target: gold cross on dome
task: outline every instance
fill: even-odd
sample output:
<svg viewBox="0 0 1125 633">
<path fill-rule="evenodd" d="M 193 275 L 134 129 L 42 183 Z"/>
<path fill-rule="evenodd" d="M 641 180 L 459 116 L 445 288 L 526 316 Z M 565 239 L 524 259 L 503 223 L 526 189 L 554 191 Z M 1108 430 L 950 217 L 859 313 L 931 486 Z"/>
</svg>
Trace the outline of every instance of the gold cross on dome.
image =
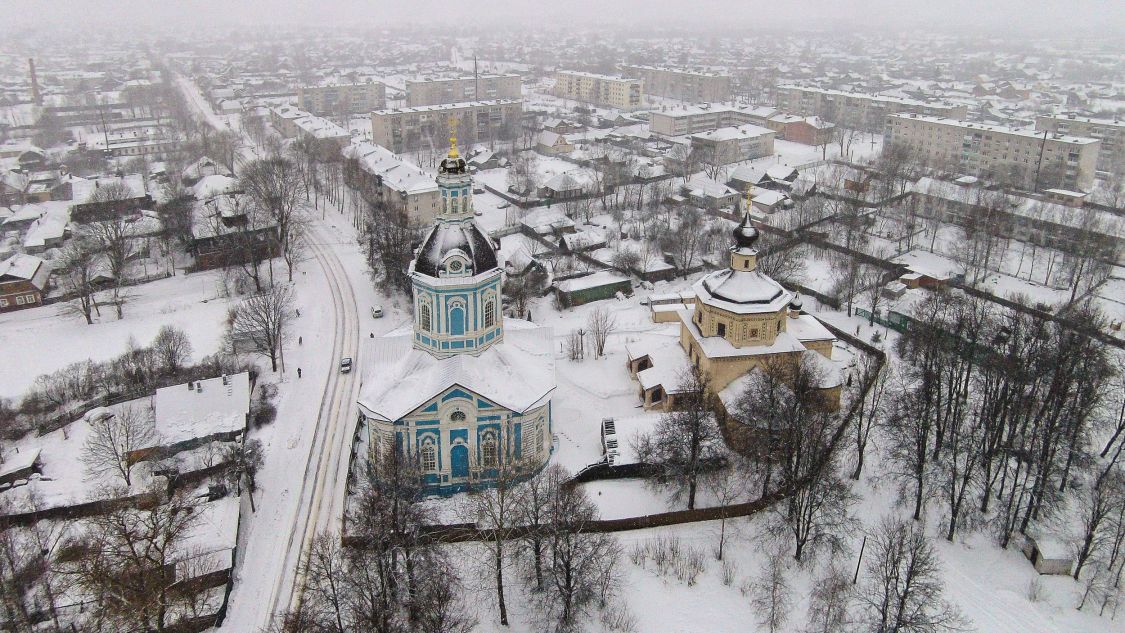
<svg viewBox="0 0 1125 633">
<path fill-rule="evenodd" d="M 452 116 L 449 118 L 450 130 L 450 135 L 449 139 L 450 143 L 450 150 L 448 156 L 451 158 L 456 158 L 460 155 L 457 148 L 456 127 L 458 123 L 456 116 Z"/>
</svg>

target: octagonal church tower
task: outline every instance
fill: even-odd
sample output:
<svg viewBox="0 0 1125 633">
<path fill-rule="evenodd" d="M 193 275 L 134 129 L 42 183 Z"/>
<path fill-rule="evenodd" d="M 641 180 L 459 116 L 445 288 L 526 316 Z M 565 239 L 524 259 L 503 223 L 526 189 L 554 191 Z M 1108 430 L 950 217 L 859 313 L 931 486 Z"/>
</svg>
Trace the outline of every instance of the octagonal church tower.
<svg viewBox="0 0 1125 633">
<path fill-rule="evenodd" d="M 451 137 L 451 149 L 440 165 L 437 181 L 441 199 L 441 207 L 410 267 L 414 299 L 414 346 L 440 357 L 463 353 L 478 354 L 503 339 L 503 323 L 500 317 L 502 272 L 499 267 L 493 242 L 474 221 L 471 180 L 465 159 L 458 153 L 455 137 Z"/>
</svg>

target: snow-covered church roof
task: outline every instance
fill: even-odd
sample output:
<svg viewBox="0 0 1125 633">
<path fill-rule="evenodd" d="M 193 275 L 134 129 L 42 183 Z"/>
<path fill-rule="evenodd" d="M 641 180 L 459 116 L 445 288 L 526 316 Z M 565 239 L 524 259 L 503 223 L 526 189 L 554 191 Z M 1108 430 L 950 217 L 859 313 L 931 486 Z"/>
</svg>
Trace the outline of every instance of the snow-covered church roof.
<svg viewBox="0 0 1125 633">
<path fill-rule="evenodd" d="M 359 399 L 360 406 L 369 417 L 390 421 L 401 419 L 455 386 L 462 388 L 511 411 L 524 412 L 547 401 L 555 386 L 553 330 L 520 320 L 504 319 L 504 340 L 493 345 L 479 355 L 459 354 L 439 359 L 427 352 L 413 348 L 411 329 L 405 328 L 375 340 L 364 375 L 365 381 Z"/>
</svg>

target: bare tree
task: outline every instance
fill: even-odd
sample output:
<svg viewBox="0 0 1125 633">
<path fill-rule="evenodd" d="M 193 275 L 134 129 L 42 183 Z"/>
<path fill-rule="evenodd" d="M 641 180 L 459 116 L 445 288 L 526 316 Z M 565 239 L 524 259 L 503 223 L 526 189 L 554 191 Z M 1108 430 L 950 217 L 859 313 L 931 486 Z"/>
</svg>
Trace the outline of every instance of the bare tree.
<svg viewBox="0 0 1125 633">
<path fill-rule="evenodd" d="M 464 498 L 459 512 L 466 520 L 474 523 L 488 535 L 488 544 L 491 550 L 491 571 L 494 577 L 497 602 L 501 625 L 508 626 L 508 613 L 505 595 L 504 572 L 508 564 L 509 555 L 505 549 L 515 525 L 520 499 L 519 480 L 529 472 L 519 461 L 510 461 L 503 454 L 497 454 L 495 463 L 485 463 L 480 465 L 489 472 L 489 485 L 481 485 Z M 510 440 L 506 437 L 497 437 L 497 446 L 506 446 Z"/>
<path fill-rule="evenodd" d="M 706 473 L 703 479 L 705 488 L 714 496 L 721 509 L 719 541 L 715 553 L 716 559 L 722 561 L 727 537 L 726 529 L 727 525 L 727 507 L 744 499 L 750 487 L 750 477 L 749 468 L 737 457 L 732 455 L 727 466 Z"/>
<path fill-rule="evenodd" d="M 547 507 L 547 553 L 545 557 L 544 590 L 534 597 L 546 626 L 559 631 L 571 630 L 593 608 L 606 605 L 616 590 L 619 581 L 616 564 L 621 555 L 620 546 L 612 535 L 589 531 L 587 525 L 598 518 L 596 507 L 577 486 L 559 486 L 549 500 Z M 570 476 L 560 469 L 555 475 Z"/>
<path fill-rule="evenodd" d="M 706 470 L 715 466 L 724 452 L 721 432 L 714 415 L 708 377 L 705 373 L 693 366 L 690 371 L 681 376 L 675 399 L 675 409 L 664 414 L 651 432 L 637 437 L 635 449 L 639 462 L 656 467 L 656 476 L 652 481 L 658 485 L 672 484 L 671 497 L 674 502 L 686 497 L 687 509 L 694 509 L 697 491 Z"/>
<path fill-rule="evenodd" d="M 186 554 L 181 550 L 185 538 L 198 521 L 199 500 L 188 493 L 176 492 L 164 503 L 153 504 L 145 508 L 120 507 L 105 514 L 96 515 L 84 521 L 86 528 L 78 538 L 66 547 L 64 559 L 73 561 L 67 571 L 92 599 L 92 618 L 104 626 L 125 630 L 169 630 L 183 607 L 194 599 L 193 594 L 177 575 L 178 564 Z"/>
<path fill-rule="evenodd" d="M 302 226 L 303 222 L 301 200 L 302 188 L 296 164 L 284 158 L 276 158 L 257 159 L 246 166 L 240 174 L 240 182 L 246 193 L 256 206 L 267 214 L 277 226 L 282 253 L 286 254 L 298 246 L 303 236 Z M 293 267 L 297 258 L 286 255 L 289 280 L 292 281 Z"/>
<path fill-rule="evenodd" d="M 750 586 L 751 604 L 757 616 L 759 624 L 771 633 L 783 631 L 789 617 L 789 613 L 792 607 L 792 590 L 786 574 L 784 558 L 780 555 L 771 555 L 767 560 L 762 570 Z"/>
<path fill-rule="evenodd" d="M 865 631 L 876 633 L 938 633 L 944 631 L 956 631 L 962 629 L 962 619 L 956 608 L 942 597 L 943 584 L 938 557 L 919 526 L 888 516 L 879 525 L 869 541 L 869 555 L 865 575 L 857 594 L 859 609 L 858 617 Z"/>
<path fill-rule="evenodd" d="M 872 355 L 864 354 L 859 361 L 857 374 L 861 378 L 853 382 L 854 388 L 858 393 L 868 381 L 870 376 L 870 386 L 858 405 L 853 423 L 855 456 L 855 466 L 850 478 L 858 481 L 863 469 L 867 447 L 872 431 L 880 424 L 884 423 L 890 407 L 887 397 L 888 388 L 894 381 L 893 377 L 894 367 Z"/>
<path fill-rule="evenodd" d="M 123 318 L 123 305 L 127 298 L 123 290 L 128 280 L 128 266 L 132 250 L 132 234 L 130 225 L 123 216 L 114 219 L 90 224 L 84 227 L 85 237 L 95 243 L 104 259 L 113 278 L 112 296 L 118 319 Z"/>
<path fill-rule="evenodd" d="M 170 325 L 163 325 L 153 341 L 152 350 L 154 355 L 166 372 L 174 375 L 190 360 L 192 352 L 192 345 L 185 331 Z"/>
<path fill-rule="evenodd" d="M 98 249 L 95 241 L 83 236 L 79 236 L 67 243 L 59 263 L 59 270 L 73 294 L 73 299 L 66 304 L 68 310 L 83 315 L 88 325 L 93 323 L 92 316 L 97 307 L 93 282 L 98 258 Z"/>
<path fill-rule="evenodd" d="M 599 306 L 590 313 L 587 320 L 587 328 L 591 336 L 594 347 L 595 354 L 595 358 L 599 358 L 605 354 L 606 343 L 610 334 L 616 330 L 616 317 L 611 314 L 606 306 Z"/>
<path fill-rule="evenodd" d="M 836 565 L 830 565 L 823 576 L 815 581 L 811 594 L 804 633 L 831 633 L 846 630 L 850 622 L 849 603 L 852 597 L 853 588 L 847 572 Z"/>
<path fill-rule="evenodd" d="M 533 590 L 542 592 L 544 585 L 543 562 L 547 547 L 546 536 L 548 530 L 551 505 L 561 486 L 565 484 L 569 476 L 563 468 L 557 464 L 553 464 L 529 479 L 521 485 L 516 508 L 516 516 L 520 525 L 526 528 L 523 542 L 529 569 L 527 574 L 534 583 Z"/>
<path fill-rule="evenodd" d="M 90 428 L 83 450 L 82 459 L 88 472 L 93 475 L 111 473 L 119 475 L 127 486 L 131 486 L 131 470 L 134 464 L 132 452 L 154 446 L 157 438 L 153 424 L 146 412 L 133 406 L 123 406 L 115 413 L 92 414 L 88 417 Z"/>
<path fill-rule="evenodd" d="M 272 370 L 277 371 L 279 358 L 284 369 L 284 346 L 288 336 L 288 328 L 294 314 L 294 297 L 290 287 L 278 285 L 264 292 L 250 297 L 231 309 L 228 315 L 228 325 L 232 340 L 242 340 L 251 343 L 255 351 L 270 358 Z"/>
<path fill-rule="evenodd" d="M 256 439 L 251 439 L 242 444 L 230 444 L 225 447 L 223 459 L 228 465 L 227 475 L 228 479 L 240 494 L 243 486 L 245 486 L 250 500 L 252 513 L 256 511 L 254 500 L 254 495 L 258 488 L 257 476 L 264 463 L 264 452 L 260 441 Z"/>
</svg>

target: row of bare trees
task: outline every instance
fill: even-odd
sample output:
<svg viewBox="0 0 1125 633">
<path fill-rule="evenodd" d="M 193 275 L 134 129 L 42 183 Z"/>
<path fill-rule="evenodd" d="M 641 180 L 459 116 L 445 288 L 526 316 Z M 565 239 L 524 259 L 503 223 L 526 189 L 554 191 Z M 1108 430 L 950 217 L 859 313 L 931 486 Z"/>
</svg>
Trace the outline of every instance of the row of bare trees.
<svg viewBox="0 0 1125 633">
<path fill-rule="evenodd" d="M 354 496 L 348 522 L 351 528 L 347 547 L 328 534 L 318 537 L 302 566 L 305 587 L 299 609 L 287 615 L 277 627 L 285 631 L 417 631 L 430 632 L 467 631 L 477 625 L 464 595 L 475 588 L 468 578 L 480 574 L 482 590 L 494 593 L 499 623 L 509 625 L 508 595 L 512 589 L 511 575 L 520 580 L 534 607 L 532 616 L 540 630 L 569 630 L 612 598 L 618 579 L 614 568 L 620 549 L 613 537 L 586 531 L 585 524 L 598 518 L 596 508 L 579 489 L 568 484 L 569 474 L 556 465 L 537 473 L 519 459 L 495 464 L 495 486 L 473 488 L 457 505 L 457 513 L 480 530 L 483 538 L 478 546 L 444 546 L 424 529 L 437 522 L 430 506 L 419 503 L 422 493 L 420 468 L 413 456 L 392 450 L 378 455 L 368 464 Z M 486 555 L 477 559 L 466 547 L 480 548 Z"/>
</svg>

